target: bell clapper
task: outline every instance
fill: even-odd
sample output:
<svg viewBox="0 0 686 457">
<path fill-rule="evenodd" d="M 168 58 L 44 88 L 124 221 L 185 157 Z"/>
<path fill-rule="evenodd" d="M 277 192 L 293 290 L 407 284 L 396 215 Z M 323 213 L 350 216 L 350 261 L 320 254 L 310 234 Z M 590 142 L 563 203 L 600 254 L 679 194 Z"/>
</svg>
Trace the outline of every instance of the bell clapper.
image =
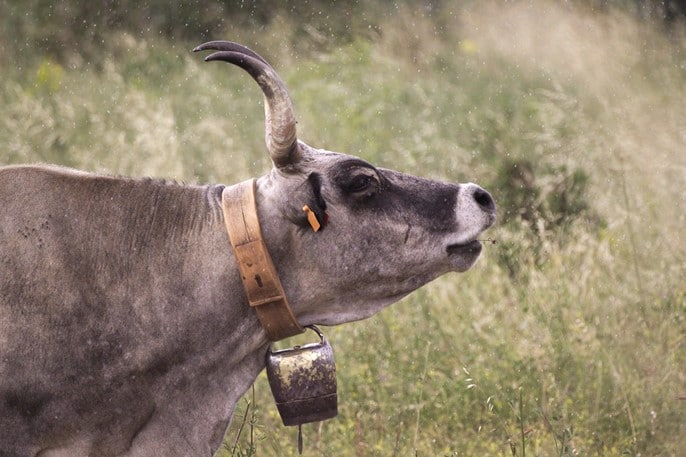
<svg viewBox="0 0 686 457">
<path fill-rule="evenodd" d="M 302 455 L 303 446 L 302 431 L 302 424 L 299 424 L 298 427 L 298 451 L 299 455 Z"/>
</svg>

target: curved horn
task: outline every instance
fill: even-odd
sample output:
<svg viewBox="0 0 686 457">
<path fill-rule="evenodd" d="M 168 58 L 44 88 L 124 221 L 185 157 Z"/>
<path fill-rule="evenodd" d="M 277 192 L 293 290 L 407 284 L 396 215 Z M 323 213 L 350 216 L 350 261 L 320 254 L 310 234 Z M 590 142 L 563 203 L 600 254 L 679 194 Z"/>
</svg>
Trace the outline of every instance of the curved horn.
<svg viewBox="0 0 686 457">
<path fill-rule="evenodd" d="M 270 156 L 275 166 L 280 168 L 298 162 L 300 155 L 296 133 L 296 122 L 292 102 L 284 83 L 273 68 L 261 56 L 247 48 L 236 43 L 224 41 L 214 41 L 199 45 L 192 51 L 212 50 L 217 51 L 206 57 L 204 61 L 212 61 L 221 60 L 237 65 L 249 73 L 262 89 L 265 101 L 266 132 L 265 137 Z"/>
</svg>

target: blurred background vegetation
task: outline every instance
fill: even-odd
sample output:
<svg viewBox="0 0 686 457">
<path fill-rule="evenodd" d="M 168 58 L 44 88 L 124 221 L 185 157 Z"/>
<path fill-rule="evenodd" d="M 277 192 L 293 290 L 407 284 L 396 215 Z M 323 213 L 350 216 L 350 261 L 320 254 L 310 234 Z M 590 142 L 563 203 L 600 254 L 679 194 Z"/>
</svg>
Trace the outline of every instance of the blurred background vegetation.
<svg viewBox="0 0 686 457">
<path fill-rule="evenodd" d="M 189 50 L 207 39 L 239 40 L 268 58 L 288 83 L 298 112 L 300 137 L 313 146 L 355 154 L 383 166 L 450 181 L 474 181 L 491 190 L 499 206 L 499 222 L 479 264 L 464 275 L 447 275 L 369 320 L 328 330 L 339 368 L 340 417 L 305 427 L 305 455 L 357 456 L 584 455 L 678 456 L 686 449 L 686 247 L 683 236 L 686 204 L 686 40 L 683 1 L 618 0 L 485 2 L 464 0 L 388 1 L 159 1 L 1 0 L 0 7 L 0 163 L 50 162 L 105 173 L 162 177 L 192 182 L 233 182 L 266 173 L 270 165 L 263 142 L 263 116 L 259 89 L 247 75 L 227 65 L 206 65 Z M 282 428 L 263 376 L 242 402 L 227 436 L 225 455 L 295 455 L 295 430 Z"/>
</svg>

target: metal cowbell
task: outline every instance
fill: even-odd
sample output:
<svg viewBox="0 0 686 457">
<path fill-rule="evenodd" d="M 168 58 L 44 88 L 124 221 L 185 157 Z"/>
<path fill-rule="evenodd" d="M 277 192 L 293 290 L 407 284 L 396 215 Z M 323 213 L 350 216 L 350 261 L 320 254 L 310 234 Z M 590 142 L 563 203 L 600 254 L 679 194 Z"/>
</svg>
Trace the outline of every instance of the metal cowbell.
<svg viewBox="0 0 686 457">
<path fill-rule="evenodd" d="M 320 336 L 320 343 L 308 344 L 272 352 L 271 346 L 267 354 L 267 374 L 269 382 L 281 418 L 285 426 L 299 425 L 334 418 L 337 414 L 337 394 L 336 371 L 332 348 L 320 330 L 315 326 L 308 326 Z"/>
</svg>

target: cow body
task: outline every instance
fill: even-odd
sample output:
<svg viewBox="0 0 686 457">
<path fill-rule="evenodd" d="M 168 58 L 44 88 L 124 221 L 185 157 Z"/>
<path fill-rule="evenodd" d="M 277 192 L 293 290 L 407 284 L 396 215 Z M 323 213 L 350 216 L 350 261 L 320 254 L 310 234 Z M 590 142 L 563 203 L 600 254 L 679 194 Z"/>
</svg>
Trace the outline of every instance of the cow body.
<svg viewBox="0 0 686 457">
<path fill-rule="evenodd" d="M 93 176 L 55 169 L 13 167 L 0 170 L 0 328 L 0 455 L 34 455 L 45 447 L 73 446 L 73 436 L 91 436 L 82 443 L 89 455 L 120 455 L 129 451 L 135 439 L 142 444 L 136 455 L 161 455 L 167 445 L 173 451 L 164 455 L 209 455 L 219 444 L 233 405 L 262 369 L 266 342 L 257 322 L 247 317 L 251 309 L 241 306 L 243 290 L 236 274 L 221 211 L 221 186 L 187 187 L 150 180 L 138 181 Z M 147 432 L 155 433 L 155 439 L 146 442 Z"/>
<path fill-rule="evenodd" d="M 0 456 L 168 456 L 210 455 L 220 444 L 236 403 L 263 368 L 269 340 L 255 313 L 248 304 L 225 227 L 221 185 L 200 186 L 94 175 L 56 167 L 17 166 L 0 168 L 0 448 Z M 270 66 L 254 53 L 238 45 L 222 42 L 209 44 L 225 53 L 216 58 L 243 66 L 264 89 L 267 114 L 267 142 L 275 168 L 256 182 L 257 210 L 265 241 L 298 323 L 334 325 L 368 317 L 436 277 L 450 271 L 465 271 L 476 261 L 482 247 L 476 238 L 495 221 L 495 206 L 489 194 L 476 185 L 443 183 L 376 167 L 356 157 L 312 148 L 296 139 L 290 99 Z M 305 204 L 326 224 L 319 232 L 312 231 L 302 210 Z"/>
</svg>

